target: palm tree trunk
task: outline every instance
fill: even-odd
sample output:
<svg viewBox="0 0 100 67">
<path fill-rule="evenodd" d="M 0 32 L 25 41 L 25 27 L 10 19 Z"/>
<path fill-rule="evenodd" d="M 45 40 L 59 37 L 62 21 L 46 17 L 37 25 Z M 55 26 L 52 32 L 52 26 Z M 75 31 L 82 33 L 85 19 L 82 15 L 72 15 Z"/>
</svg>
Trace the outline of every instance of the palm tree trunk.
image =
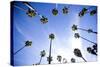
<svg viewBox="0 0 100 67">
<path fill-rule="evenodd" d="M 87 32 L 88 30 L 80 28 L 78 28 L 76 29 L 82 30 Z"/>
<path fill-rule="evenodd" d="M 51 51 L 52 43 L 52 39 L 50 40 L 50 44 L 49 55 L 49 64 L 51 64 Z"/>
<path fill-rule="evenodd" d="M 19 50 L 14 53 L 14 56 L 16 54 L 24 48 L 26 46 L 23 46 L 23 47 L 19 49 Z"/>
<path fill-rule="evenodd" d="M 29 9 L 34 10 L 35 10 L 29 3 L 25 3 L 25 4 Z"/>
<path fill-rule="evenodd" d="M 92 32 L 96 34 L 98 33 L 96 32 Z"/>
<path fill-rule="evenodd" d="M 39 65 L 40 65 L 42 58 L 41 56 L 39 63 Z"/>
<path fill-rule="evenodd" d="M 80 28 L 78 28 L 76 29 L 82 30 L 88 32 L 88 30 Z M 91 33 L 97 34 L 97 32 L 92 31 L 94 32 L 92 32 L 91 30 Z"/>
<path fill-rule="evenodd" d="M 58 5 L 56 2 L 56 10 L 58 6 Z"/>
<path fill-rule="evenodd" d="M 87 62 L 83 56 L 82 59 L 86 62 Z"/>
<path fill-rule="evenodd" d="M 97 44 L 85 38 L 80 36 L 81 38 L 85 40 L 94 44 Z"/>
</svg>

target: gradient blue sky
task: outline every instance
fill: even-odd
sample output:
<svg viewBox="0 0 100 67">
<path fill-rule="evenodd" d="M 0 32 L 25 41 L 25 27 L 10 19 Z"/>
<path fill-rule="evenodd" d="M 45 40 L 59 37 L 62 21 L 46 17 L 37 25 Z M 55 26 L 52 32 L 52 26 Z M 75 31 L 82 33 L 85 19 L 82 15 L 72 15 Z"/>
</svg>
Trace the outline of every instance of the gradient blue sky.
<svg viewBox="0 0 100 67">
<path fill-rule="evenodd" d="M 88 53 L 86 50 L 86 49 L 89 45 L 90 46 L 94 45 L 80 38 L 79 39 L 75 39 L 74 37 L 74 33 L 71 28 L 71 27 L 73 24 L 77 24 L 80 28 L 88 29 L 90 28 L 94 30 L 95 31 L 97 31 L 97 14 L 93 15 L 95 16 L 90 16 L 89 12 L 82 17 L 78 17 L 78 13 L 82 10 L 83 7 L 89 8 L 90 6 L 77 5 L 59 4 L 57 6 L 58 11 L 59 11 L 57 16 L 53 16 L 52 13 L 52 9 L 56 7 L 56 4 L 54 3 L 41 3 L 31 2 L 33 3 L 29 3 L 36 9 L 36 11 L 42 15 L 46 16 L 48 19 L 48 23 L 44 24 L 43 25 L 40 21 L 40 18 L 37 14 L 36 16 L 32 18 L 26 15 L 26 12 L 23 11 L 15 7 L 13 7 L 14 9 L 14 13 L 13 15 L 14 19 L 13 23 L 14 41 L 14 48 L 13 46 L 14 52 L 15 52 L 25 45 L 25 41 L 27 40 L 31 40 L 32 42 L 32 46 L 30 47 L 26 47 L 14 56 L 14 65 L 30 65 L 38 63 L 40 59 L 40 51 L 45 50 L 46 50 L 46 55 L 43 59 L 41 63 L 42 64 L 48 64 L 47 59 L 47 58 L 49 54 L 49 47 L 50 43 L 49 34 L 54 33 L 55 37 L 52 44 L 52 55 L 53 59 L 52 64 L 58 63 L 58 61 L 56 59 L 57 55 L 61 55 L 62 57 L 67 59 L 68 63 L 72 62 L 70 60 L 72 57 L 76 59 L 76 62 L 85 62 L 82 59 L 75 56 L 74 56 L 73 52 L 74 48 L 79 48 L 82 52 L 84 58 L 88 61 L 96 61 L 97 59 L 97 57 Z M 97 39 L 96 34 L 88 33 L 87 32 L 78 30 L 78 31 L 75 32 L 79 32 L 81 36 L 86 38 L 92 41 L 97 42 L 96 37 Z M 69 5 L 69 13 L 64 15 L 62 12 L 62 8 L 65 6 L 68 7 Z M 15 4 L 25 9 L 29 9 L 24 4 L 20 2 L 16 2 Z M 96 7 L 95 6 L 91 6 L 93 7 L 89 10 L 96 9 Z"/>
</svg>

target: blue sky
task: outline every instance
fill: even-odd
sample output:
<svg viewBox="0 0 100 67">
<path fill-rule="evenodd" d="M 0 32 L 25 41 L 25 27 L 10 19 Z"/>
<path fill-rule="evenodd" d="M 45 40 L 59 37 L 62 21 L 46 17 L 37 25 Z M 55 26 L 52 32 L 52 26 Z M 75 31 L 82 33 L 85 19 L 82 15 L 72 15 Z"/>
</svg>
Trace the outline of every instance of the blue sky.
<svg viewBox="0 0 100 67">
<path fill-rule="evenodd" d="M 29 3 L 36 9 L 36 11 L 42 15 L 46 16 L 48 19 L 48 23 L 44 24 L 43 25 L 40 21 L 40 18 L 37 14 L 36 16 L 31 18 L 32 17 L 27 16 L 26 12 L 23 11 L 15 7 L 13 7 L 14 9 L 14 13 L 13 15 L 14 19 L 13 23 L 14 27 L 13 26 L 14 38 L 14 48 L 13 46 L 14 52 L 15 52 L 25 45 L 25 41 L 30 40 L 32 41 L 32 46 L 30 47 L 26 47 L 15 55 L 14 56 L 14 65 L 30 65 L 38 63 L 40 59 L 40 51 L 44 50 L 46 51 L 46 55 L 43 59 L 41 63 L 42 64 L 48 64 L 47 59 L 47 58 L 49 54 L 49 47 L 50 43 L 49 34 L 53 33 L 55 36 L 55 38 L 52 43 L 52 53 L 53 61 L 50 63 L 54 64 L 59 62 L 56 59 L 57 55 L 61 55 L 62 57 L 67 59 L 68 63 L 72 62 L 70 60 L 72 57 L 76 59 L 76 62 L 85 62 L 82 59 L 75 56 L 74 56 L 73 52 L 74 48 L 79 48 L 82 52 L 84 58 L 88 61 L 96 61 L 97 59 L 97 57 L 88 53 L 86 50 L 86 48 L 93 45 L 93 44 L 90 43 L 80 38 L 79 39 L 75 39 L 74 37 L 74 33 L 71 28 L 72 25 L 74 24 L 78 25 L 78 27 L 82 28 L 87 29 L 91 28 L 92 29 L 95 31 L 97 31 L 97 14 L 93 15 L 95 16 L 90 16 L 89 12 L 82 17 L 78 17 L 78 13 L 82 10 L 83 7 L 89 8 L 91 6 L 76 5 L 61 4 L 57 4 L 57 7 L 58 11 L 59 11 L 57 16 L 52 15 L 52 9 L 56 7 L 56 4 L 54 3 L 37 3 L 31 2 L 33 3 Z M 79 32 L 81 36 L 95 42 L 97 42 L 97 39 L 96 34 L 88 33 L 84 31 L 79 30 L 75 32 Z M 64 14 L 63 15 L 62 10 L 64 6 L 69 7 L 69 12 L 68 14 Z M 20 2 L 16 2 L 15 4 L 25 9 L 29 9 L 24 4 Z M 92 6 L 93 7 L 89 10 L 96 9 L 96 7 L 94 6 Z"/>
</svg>

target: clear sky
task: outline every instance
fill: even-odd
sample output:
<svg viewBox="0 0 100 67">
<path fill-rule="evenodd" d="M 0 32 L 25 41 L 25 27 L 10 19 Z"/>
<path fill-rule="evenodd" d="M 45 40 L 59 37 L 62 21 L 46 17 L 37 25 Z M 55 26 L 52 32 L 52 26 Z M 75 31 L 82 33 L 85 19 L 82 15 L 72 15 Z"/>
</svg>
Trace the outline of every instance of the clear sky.
<svg viewBox="0 0 100 67">
<path fill-rule="evenodd" d="M 15 7 L 13 7 L 14 9 L 14 13 L 13 15 L 14 19 L 13 23 L 14 41 L 14 48 L 13 46 L 14 52 L 15 52 L 25 45 L 25 41 L 30 40 L 32 41 L 32 46 L 30 47 L 26 47 L 15 55 L 14 56 L 14 65 L 30 65 L 38 63 L 40 59 L 40 51 L 45 50 L 46 52 L 46 56 L 42 58 L 41 64 L 48 64 L 47 59 L 47 58 L 49 54 L 49 49 L 50 43 L 49 34 L 53 33 L 55 35 L 55 39 L 52 42 L 52 54 L 51 54 L 53 58 L 52 64 L 58 63 L 57 59 L 57 55 L 61 55 L 62 57 L 67 59 L 68 63 L 72 62 L 70 60 L 72 57 L 76 59 L 76 62 L 84 62 L 83 59 L 76 57 L 73 52 L 74 48 L 78 48 L 80 49 L 82 53 L 84 58 L 88 61 L 96 61 L 97 59 L 98 58 L 94 55 L 89 54 L 86 50 L 86 48 L 93 45 L 93 44 L 82 39 L 81 38 L 77 39 L 74 38 L 74 33 L 71 28 L 73 24 L 79 25 L 77 26 L 84 29 L 88 29 L 90 28 L 94 30 L 95 31 L 97 31 L 97 14 L 93 15 L 95 16 L 90 16 L 89 12 L 82 17 L 78 17 L 78 14 L 84 7 L 89 8 L 90 6 L 76 5 L 66 4 L 57 4 L 58 14 L 59 15 L 55 16 L 52 13 L 52 9 L 56 7 L 56 4 L 54 3 L 41 3 L 31 2 L 33 3 L 29 3 L 36 9 L 36 11 L 42 15 L 46 16 L 48 19 L 48 23 L 44 24 L 43 25 L 40 21 L 40 18 L 37 14 L 36 16 L 31 18 L 32 17 L 27 16 L 26 12 L 23 11 Z M 81 34 L 79 35 L 90 40 L 94 42 L 97 42 L 96 37 L 97 39 L 96 34 L 88 33 L 84 31 L 79 30 L 75 32 L 77 32 Z M 68 14 L 64 14 L 63 15 L 62 10 L 64 6 L 69 7 L 69 12 Z M 16 2 L 15 4 L 27 10 L 28 8 L 21 2 Z M 90 10 L 96 9 L 96 6 L 91 6 L 92 8 Z"/>
</svg>

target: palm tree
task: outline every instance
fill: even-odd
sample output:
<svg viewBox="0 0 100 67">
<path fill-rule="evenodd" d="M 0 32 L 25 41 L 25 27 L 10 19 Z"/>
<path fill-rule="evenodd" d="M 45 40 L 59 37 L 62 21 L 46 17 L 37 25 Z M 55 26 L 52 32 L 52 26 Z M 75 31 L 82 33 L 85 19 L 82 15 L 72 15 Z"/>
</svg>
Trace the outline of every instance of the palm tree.
<svg viewBox="0 0 100 67">
<path fill-rule="evenodd" d="M 97 54 L 96 50 L 91 48 L 92 47 L 88 47 L 87 50 L 88 52 L 92 54 L 97 56 Z"/>
<path fill-rule="evenodd" d="M 52 8 L 52 13 L 55 17 L 58 13 L 58 10 L 55 8 L 53 10 Z"/>
<path fill-rule="evenodd" d="M 71 62 L 74 63 L 76 62 L 74 58 L 71 58 Z"/>
<path fill-rule="evenodd" d="M 22 3 L 28 7 L 28 10 L 26 14 L 30 17 L 32 17 L 36 16 L 37 13 L 35 9 L 27 2 L 24 2 Z"/>
<path fill-rule="evenodd" d="M 75 33 L 74 36 L 76 38 L 81 38 L 85 40 L 94 44 L 98 44 L 96 43 L 95 43 L 85 38 L 80 36 L 79 33 Z"/>
<path fill-rule="evenodd" d="M 83 15 L 86 14 L 88 9 L 87 8 L 83 8 L 79 13 L 79 17 L 85 16 Z"/>
<path fill-rule="evenodd" d="M 39 16 L 41 17 L 40 21 L 44 24 L 48 22 L 48 18 L 47 18 L 43 16 Z"/>
<path fill-rule="evenodd" d="M 78 57 L 80 57 L 86 62 L 87 62 L 82 55 L 81 51 L 77 48 L 75 48 L 74 51 L 74 55 Z"/>
<path fill-rule="evenodd" d="M 62 10 L 63 14 L 67 14 L 69 12 L 68 7 L 65 6 Z"/>
<path fill-rule="evenodd" d="M 36 12 L 34 10 L 28 9 L 27 13 L 26 13 L 29 17 L 33 17 L 36 16 Z"/>
<path fill-rule="evenodd" d="M 63 58 L 63 63 L 67 63 L 67 59 L 65 58 Z"/>
<path fill-rule="evenodd" d="M 73 24 L 72 29 L 74 31 L 79 30 L 77 29 L 85 31 L 89 33 L 92 33 L 97 34 L 97 32 L 95 32 L 91 29 L 85 30 L 87 29 L 78 28 L 77 25 Z"/>
<path fill-rule="evenodd" d="M 58 62 L 60 62 L 61 64 L 62 56 L 58 55 L 57 58 Z"/>
<path fill-rule="evenodd" d="M 40 54 L 41 56 L 39 63 L 40 64 L 42 59 L 46 54 L 45 50 L 43 50 L 43 52 L 42 50 Z"/>
<path fill-rule="evenodd" d="M 14 53 L 14 55 L 18 53 L 20 51 L 25 47 L 28 47 L 32 45 L 32 41 L 27 40 L 25 43 L 25 46 L 24 46 Z"/>
<path fill-rule="evenodd" d="M 97 10 L 92 10 L 90 13 L 91 16 L 97 13 Z"/>
<path fill-rule="evenodd" d="M 55 37 L 53 33 L 52 32 L 49 36 L 50 40 L 50 46 L 49 53 L 49 57 L 47 57 L 48 64 L 51 64 L 52 59 L 51 54 L 52 42 L 52 41 Z"/>
</svg>

